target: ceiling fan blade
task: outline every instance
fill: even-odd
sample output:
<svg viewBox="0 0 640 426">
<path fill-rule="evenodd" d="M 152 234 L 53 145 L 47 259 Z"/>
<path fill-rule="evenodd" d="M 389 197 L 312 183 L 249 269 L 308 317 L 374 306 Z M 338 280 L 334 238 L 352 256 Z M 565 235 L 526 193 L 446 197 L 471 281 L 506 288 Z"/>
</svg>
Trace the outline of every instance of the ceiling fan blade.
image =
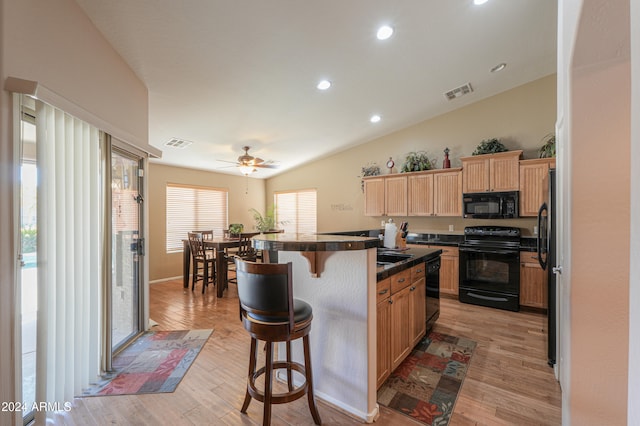
<svg viewBox="0 0 640 426">
<path fill-rule="evenodd" d="M 279 166 L 274 164 L 255 164 L 254 167 L 259 168 L 264 168 L 275 169 L 279 168 Z"/>
<path fill-rule="evenodd" d="M 219 159 L 215 161 L 221 162 L 228 163 L 236 165 L 239 164 L 235 161 L 221 160 L 220 161 Z"/>
</svg>

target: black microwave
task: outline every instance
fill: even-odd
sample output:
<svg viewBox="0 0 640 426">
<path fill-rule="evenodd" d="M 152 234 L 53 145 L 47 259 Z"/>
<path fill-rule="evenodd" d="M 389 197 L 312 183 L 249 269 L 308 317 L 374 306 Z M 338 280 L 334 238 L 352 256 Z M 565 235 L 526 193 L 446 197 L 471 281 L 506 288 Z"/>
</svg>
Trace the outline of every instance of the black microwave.
<svg viewBox="0 0 640 426">
<path fill-rule="evenodd" d="M 463 218 L 489 219 L 497 219 L 518 218 L 519 214 L 519 191 L 507 191 L 505 192 L 494 192 L 472 193 L 463 194 Z"/>
</svg>

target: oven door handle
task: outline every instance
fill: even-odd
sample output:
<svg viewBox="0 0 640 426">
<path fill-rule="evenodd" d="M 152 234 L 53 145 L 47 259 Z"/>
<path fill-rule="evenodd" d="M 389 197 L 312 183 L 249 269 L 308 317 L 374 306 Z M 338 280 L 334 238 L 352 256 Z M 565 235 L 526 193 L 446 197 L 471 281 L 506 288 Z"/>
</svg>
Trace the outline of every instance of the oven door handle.
<svg viewBox="0 0 640 426">
<path fill-rule="evenodd" d="M 495 254 L 514 255 L 518 255 L 519 253 L 518 251 L 510 250 L 491 249 L 477 248 L 461 247 L 458 249 L 463 252 L 475 253 L 490 254 Z"/>
</svg>

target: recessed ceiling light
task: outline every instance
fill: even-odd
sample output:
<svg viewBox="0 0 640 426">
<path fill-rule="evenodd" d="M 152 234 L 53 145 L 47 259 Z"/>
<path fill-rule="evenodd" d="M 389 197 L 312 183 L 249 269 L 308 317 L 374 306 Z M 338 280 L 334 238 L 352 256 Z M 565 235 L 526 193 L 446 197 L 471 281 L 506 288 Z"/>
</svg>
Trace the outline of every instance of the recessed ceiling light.
<svg viewBox="0 0 640 426">
<path fill-rule="evenodd" d="M 480 5 L 484 4 L 489 0 L 474 0 L 474 4 L 476 5 Z"/>
<path fill-rule="evenodd" d="M 489 70 L 493 73 L 501 71 L 505 68 L 507 64 L 505 63 L 500 63 Z"/>
<path fill-rule="evenodd" d="M 328 80 L 322 80 L 316 85 L 317 89 L 322 90 L 326 90 L 330 88 L 332 83 Z"/>
<path fill-rule="evenodd" d="M 393 35 L 394 29 L 391 27 L 387 25 L 382 25 L 378 30 L 376 35 L 379 40 L 385 40 L 389 38 Z"/>
<path fill-rule="evenodd" d="M 370 117 L 370 122 L 373 123 L 377 123 L 381 121 L 381 116 L 376 114 Z"/>
</svg>

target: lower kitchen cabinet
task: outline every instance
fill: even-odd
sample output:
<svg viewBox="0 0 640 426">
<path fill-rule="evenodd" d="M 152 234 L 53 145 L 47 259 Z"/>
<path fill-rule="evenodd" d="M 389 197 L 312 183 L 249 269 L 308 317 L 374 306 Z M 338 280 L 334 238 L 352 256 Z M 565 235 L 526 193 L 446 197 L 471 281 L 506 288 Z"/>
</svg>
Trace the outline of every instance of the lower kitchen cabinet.
<svg viewBox="0 0 640 426">
<path fill-rule="evenodd" d="M 538 261 L 536 252 L 530 252 L 520 251 L 520 305 L 524 306 L 547 309 L 548 305 L 548 290 L 547 286 L 548 282 L 548 277 L 546 272 L 541 267 Z"/>
<path fill-rule="evenodd" d="M 397 368 L 426 333 L 426 289 L 425 264 L 420 264 L 378 282 L 377 287 L 378 294 L 377 299 L 377 387 L 380 387 L 393 371 Z"/>
<path fill-rule="evenodd" d="M 440 249 L 442 250 L 441 258 L 440 277 L 440 293 L 458 296 L 459 272 L 459 252 L 458 247 L 446 246 L 428 246 L 429 248 Z"/>
<path fill-rule="evenodd" d="M 377 283 L 377 308 L 376 313 L 377 317 L 377 369 L 376 373 L 377 381 L 377 389 L 382 385 L 391 372 L 391 348 L 389 343 L 391 338 L 391 312 L 390 289 L 390 277 Z"/>
</svg>

